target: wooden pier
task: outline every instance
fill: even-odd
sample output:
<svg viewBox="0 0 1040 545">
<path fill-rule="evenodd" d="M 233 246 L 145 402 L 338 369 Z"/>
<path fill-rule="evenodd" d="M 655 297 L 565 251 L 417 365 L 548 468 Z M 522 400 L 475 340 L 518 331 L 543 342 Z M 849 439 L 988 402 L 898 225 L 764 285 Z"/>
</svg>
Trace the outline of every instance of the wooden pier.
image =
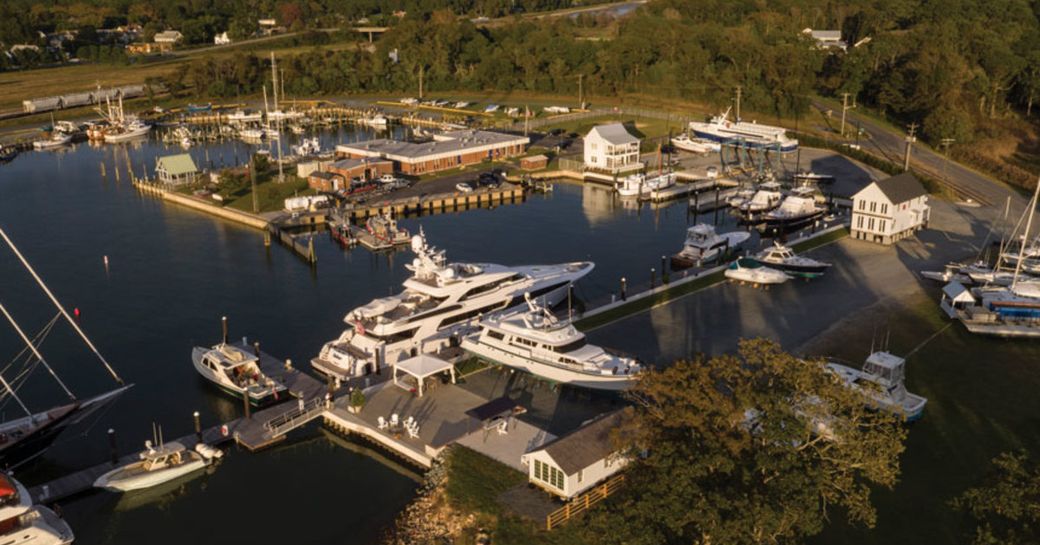
<svg viewBox="0 0 1040 545">
<path fill-rule="evenodd" d="M 397 217 L 412 215 L 427 215 L 523 202 L 526 196 L 523 188 L 505 183 L 501 188 L 480 190 L 469 193 L 446 193 L 417 197 L 412 197 L 373 202 L 344 208 L 344 215 L 352 221 L 362 221 L 374 216 L 383 215 L 390 215 Z"/>
</svg>

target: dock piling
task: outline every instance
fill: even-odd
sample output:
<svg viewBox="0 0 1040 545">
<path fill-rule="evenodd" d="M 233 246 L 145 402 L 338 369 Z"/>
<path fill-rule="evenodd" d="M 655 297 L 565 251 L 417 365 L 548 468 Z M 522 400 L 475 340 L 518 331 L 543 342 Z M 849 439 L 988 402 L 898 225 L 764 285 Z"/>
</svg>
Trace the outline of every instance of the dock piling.
<svg viewBox="0 0 1040 545">
<path fill-rule="evenodd" d="M 193 411 L 193 420 L 195 432 L 197 439 L 200 443 L 203 441 L 202 434 L 200 419 L 200 413 L 197 411 Z"/>
<path fill-rule="evenodd" d="M 109 428 L 107 432 L 109 446 L 110 452 L 110 459 L 112 464 L 116 464 L 118 461 L 118 455 L 116 439 L 116 433 L 113 428 Z"/>
<path fill-rule="evenodd" d="M 654 289 L 655 286 L 656 272 L 655 268 L 652 267 L 650 270 L 650 290 Z"/>
<path fill-rule="evenodd" d="M 623 301 L 627 300 L 626 291 L 626 278 L 622 276 L 620 283 L 620 296 L 622 301 Z"/>
<path fill-rule="evenodd" d="M 244 410 L 245 419 L 249 419 L 251 416 L 251 410 L 249 398 L 247 390 L 243 390 L 242 395 Z"/>
</svg>

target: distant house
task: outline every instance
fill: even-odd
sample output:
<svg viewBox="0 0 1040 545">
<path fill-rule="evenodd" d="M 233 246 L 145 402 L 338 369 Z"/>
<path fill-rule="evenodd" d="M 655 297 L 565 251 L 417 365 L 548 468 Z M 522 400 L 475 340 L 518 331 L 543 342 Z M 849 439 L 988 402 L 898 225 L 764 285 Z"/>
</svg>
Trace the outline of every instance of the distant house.
<svg viewBox="0 0 1040 545">
<path fill-rule="evenodd" d="M 847 43 L 842 39 L 841 30 L 814 30 L 810 28 L 806 28 L 802 32 L 812 38 L 815 42 L 817 47 L 821 49 L 839 49 L 843 51 L 847 50 Z"/>
<path fill-rule="evenodd" d="M 31 51 L 36 53 L 40 53 L 41 51 L 40 47 L 36 45 L 32 44 L 15 44 L 17 45 L 12 45 L 9 49 L 10 52 L 15 54 L 24 51 Z"/>
<path fill-rule="evenodd" d="M 176 30 L 168 30 L 154 34 L 153 41 L 158 44 L 175 44 L 183 40 L 183 34 Z"/>
<path fill-rule="evenodd" d="M 179 185 L 193 183 L 196 181 L 199 171 L 194 162 L 189 154 L 180 154 L 176 155 L 158 157 L 155 171 L 158 179 L 162 184 L 169 185 Z"/>
<path fill-rule="evenodd" d="M 214 45 L 226 45 L 231 43 L 232 41 L 228 35 L 229 34 L 225 31 L 221 33 L 214 36 Z"/>
<path fill-rule="evenodd" d="M 642 165 L 639 161 L 640 139 L 629 133 L 621 122 L 593 127 L 584 139 L 584 164 L 587 169 L 603 171 L 613 174 L 640 169 Z"/>
<path fill-rule="evenodd" d="M 619 410 L 598 417 L 570 433 L 528 452 L 522 456 L 521 463 L 528 467 L 529 482 L 561 498 L 571 499 L 612 476 L 623 468 L 627 460 L 618 456 L 612 443 L 611 432 L 619 427 L 623 413 Z"/>
<path fill-rule="evenodd" d="M 872 182 L 853 196 L 853 203 L 851 233 L 854 238 L 888 245 L 913 235 L 917 231 L 927 227 L 930 211 L 927 201 L 927 193 L 925 189 L 912 173 L 906 172 L 883 180 Z"/>
</svg>

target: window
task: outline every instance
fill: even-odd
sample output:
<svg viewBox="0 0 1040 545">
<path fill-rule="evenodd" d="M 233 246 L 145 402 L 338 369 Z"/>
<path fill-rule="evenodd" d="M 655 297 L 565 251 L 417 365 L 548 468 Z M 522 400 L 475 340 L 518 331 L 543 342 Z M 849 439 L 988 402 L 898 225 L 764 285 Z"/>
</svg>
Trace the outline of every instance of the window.
<svg viewBox="0 0 1040 545">
<path fill-rule="evenodd" d="M 885 228 L 886 224 L 885 220 L 880 220 L 879 231 L 884 232 L 885 232 Z"/>
<path fill-rule="evenodd" d="M 887 212 L 888 205 L 883 203 L 881 206 L 881 214 L 886 214 Z"/>
<path fill-rule="evenodd" d="M 863 228 L 864 218 L 862 215 L 859 215 L 857 221 L 857 226 L 858 230 Z"/>
<path fill-rule="evenodd" d="M 864 210 L 865 208 L 866 201 L 864 200 L 860 200 L 858 203 L 858 209 L 860 210 Z"/>
<path fill-rule="evenodd" d="M 534 469 L 534 477 L 535 479 L 548 484 L 560 490 L 564 490 L 564 485 L 565 477 L 562 471 L 548 464 L 544 463 L 539 460 L 535 460 Z"/>
<path fill-rule="evenodd" d="M 870 218 L 868 222 L 868 230 L 874 230 L 874 226 L 875 222 L 874 218 Z"/>
<path fill-rule="evenodd" d="M 502 340 L 504 339 L 504 335 L 500 332 L 492 330 L 488 330 L 487 335 L 492 338 L 498 340 Z"/>
<path fill-rule="evenodd" d="M 870 212 L 876 212 L 877 204 L 876 202 L 871 202 L 870 205 Z"/>
</svg>

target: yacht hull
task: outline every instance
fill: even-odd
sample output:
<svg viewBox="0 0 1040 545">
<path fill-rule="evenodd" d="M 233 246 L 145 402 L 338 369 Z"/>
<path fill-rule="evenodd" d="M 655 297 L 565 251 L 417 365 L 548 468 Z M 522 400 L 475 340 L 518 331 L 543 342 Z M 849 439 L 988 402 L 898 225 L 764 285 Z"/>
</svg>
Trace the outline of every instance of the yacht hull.
<svg viewBox="0 0 1040 545">
<path fill-rule="evenodd" d="M 467 352 L 481 359 L 497 364 L 521 370 L 557 383 L 566 384 L 582 388 L 613 391 L 621 391 L 626 390 L 634 386 L 638 380 L 638 375 L 608 375 L 585 373 L 568 369 L 548 363 L 526 358 L 499 348 L 477 343 L 471 340 L 467 339 L 462 342 L 462 348 Z"/>
<path fill-rule="evenodd" d="M 209 461 L 201 460 L 194 460 L 179 466 L 146 473 L 134 476 L 122 478 L 116 477 L 124 468 L 118 468 L 102 475 L 94 483 L 94 488 L 101 488 L 115 492 L 125 492 L 153 487 L 182 477 L 203 469 L 209 465 Z"/>
<path fill-rule="evenodd" d="M 201 377 L 207 382 L 230 396 L 239 400 L 243 398 L 244 390 L 232 384 L 226 383 L 215 376 L 211 369 L 203 364 L 203 356 L 212 349 L 201 347 L 194 347 L 192 353 L 192 362 L 194 367 Z M 289 396 L 283 390 L 280 392 L 276 391 L 263 395 L 257 395 L 253 393 L 248 394 L 250 405 L 254 407 L 264 407 L 279 401 L 285 401 Z"/>
</svg>

